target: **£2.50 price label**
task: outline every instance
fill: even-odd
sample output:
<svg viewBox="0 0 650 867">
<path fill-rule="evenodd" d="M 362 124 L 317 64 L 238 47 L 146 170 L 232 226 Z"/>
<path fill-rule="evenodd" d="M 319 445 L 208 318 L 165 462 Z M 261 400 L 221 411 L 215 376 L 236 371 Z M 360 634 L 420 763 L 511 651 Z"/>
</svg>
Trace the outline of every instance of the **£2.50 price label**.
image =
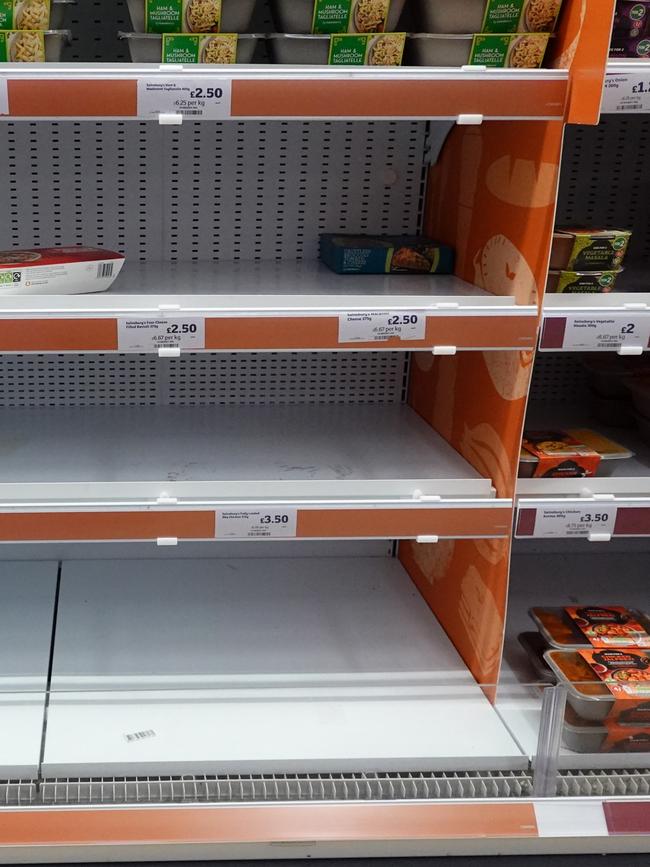
<svg viewBox="0 0 650 867">
<path fill-rule="evenodd" d="M 564 317 L 551 317 L 545 318 L 541 344 L 541 349 L 554 349 L 600 351 L 614 350 L 624 347 L 635 347 L 641 350 L 647 349 L 650 342 L 650 314 L 632 312 L 628 313 L 596 316 L 575 314 Z"/>
<path fill-rule="evenodd" d="M 583 507 L 575 506 L 538 506 L 532 509 L 522 505 L 519 511 L 516 536 L 521 537 L 547 538 L 570 537 L 588 537 L 592 534 L 613 535 L 618 509 L 614 504 L 590 503 Z"/>
<path fill-rule="evenodd" d="M 177 347 L 186 350 L 199 350 L 205 348 L 205 321 L 202 317 L 182 318 L 129 317 L 118 319 L 118 351 L 149 352 L 156 352 L 160 349 Z"/>
<path fill-rule="evenodd" d="M 137 84 L 137 104 L 138 116 L 142 118 L 157 118 L 159 114 L 178 114 L 185 118 L 194 120 L 209 119 L 228 119 L 231 113 L 231 81 L 227 79 L 211 79 L 196 77 L 175 76 L 156 78 L 139 78 Z"/>
<path fill-rule="evenodd" d="M 226 509 L 216 510 L 216 538 L 237 538 L 241 539 L 250 538 L 290 538 L 296 536 L 297 522 L 297 508 L 263 508 L 256 510 Z"/>
<path fill-rule="evenodd" d="M 603 94 L 602 107 L 602 113 L 629 113 L 650 112 L 650 75 L 644 77 L 639 75 L 638 70 L 627 72 L 611 72 L 606 75 Z M 648 49 L 650 52 L 650 40 L 648 40 Z"/>
<path fill-rule="evenodd" d="M 339 343 L 364 342 L 380 342 L 395 338 L 406 341 L 423 340 L 425 336 L 426 322 L 426 316 L 423 312 L 413 311 L 396 311 L 394 312 L 351 312 L 340 314 L 339 319 Z"/>
</svg>

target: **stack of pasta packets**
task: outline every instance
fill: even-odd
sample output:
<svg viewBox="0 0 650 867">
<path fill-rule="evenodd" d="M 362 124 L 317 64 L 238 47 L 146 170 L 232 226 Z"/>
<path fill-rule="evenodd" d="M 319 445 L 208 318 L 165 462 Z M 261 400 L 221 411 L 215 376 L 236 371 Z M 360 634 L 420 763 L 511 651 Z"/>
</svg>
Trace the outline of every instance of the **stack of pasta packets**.
<svg viewBox="0 0 650 867">
<path fill-rule="evenodd" d="M 43 62 L 47 59 L 59 59 L 57 58 L 46 58 L 46 34 L 55 32 L 49 30 L 51 11 L 50 0 L 1 0 L 0 5 L 0 62 Z"/>
<path fill-rule="evenodd" d="M 400 15 L 404 3 L 391 0 L 313 0 L 312 34 L 330 34 L 328 64 L 344 65 L 399 66 L 402 62 L 406 37 L 405 32 L 390 32 L 391 25 Z"/>
</svg>

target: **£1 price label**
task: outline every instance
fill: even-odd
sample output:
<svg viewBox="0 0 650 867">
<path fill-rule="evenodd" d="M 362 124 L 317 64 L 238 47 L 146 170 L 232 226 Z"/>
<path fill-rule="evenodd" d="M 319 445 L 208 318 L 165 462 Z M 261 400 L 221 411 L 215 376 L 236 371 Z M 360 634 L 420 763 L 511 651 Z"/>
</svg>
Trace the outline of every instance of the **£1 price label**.
<svg viewBox="0 0 650 867">
<path fill-rule="evenodd" d="M 423 340 L 425 336 L 426 322 L 426 315 L 420 311 L 396 311 L 392 312 L 351 312 L 340 314 L 339 319 L 339 343 L 365 342 L 382 342 L 394 338 L 407 341 Z"/>
<path fill-rule="evenodd" d="M 596 315 L 571 315 L 566 317 L 562 347 L 566 350 L 583 350 L 598 351 L 615 350 L 621 347 L 637 347 L 643 350 L 647 349 L 650 341 L 650 315 L 635 314 Z"/>
<path fill-rule="evenodd" d="M 602 113 L 635 113 L 650 112 L 650 76 L 643 77 L 636 72 L 617 71 L 606 74 L 603 93 L 602 108 Z M 648 51 L 650 54 L 650 40 L 648 40 Z"/>
<path fill-rule="evenodd" d="M 547 538 L 571 538 L 588 537 L 592 534 L 613 535 L 618 508 L 614 505 L 590 502 L 584 506 L 573 505 L 547 506 L 538 506 L 534 511 L 534 524 L 530 525 L 527 521 L 519 519 L 517 535 L 522 537 Z M 523 504 L 522 512 L 528 511 L 527 507 Z"/>
<path fill-rule="evenodd" d="M 246 539 L 291 538 L 296 536 L 297 522 L 297 508 L 261 508 L 256 510 L 240 509 L 221 509 L 216 511 L 216 537 L 222 539 Z"/>
<path fill-rule="evenodd" d="M 199 350 L 205 348 L 205 320 L 200 317 L 167 318 L 147 317 L 126 317 L 118 319 L 118 351 L 133 352 L 156 352 L 160 349 L 177 347 L 184 350 Z"/>
</svg>

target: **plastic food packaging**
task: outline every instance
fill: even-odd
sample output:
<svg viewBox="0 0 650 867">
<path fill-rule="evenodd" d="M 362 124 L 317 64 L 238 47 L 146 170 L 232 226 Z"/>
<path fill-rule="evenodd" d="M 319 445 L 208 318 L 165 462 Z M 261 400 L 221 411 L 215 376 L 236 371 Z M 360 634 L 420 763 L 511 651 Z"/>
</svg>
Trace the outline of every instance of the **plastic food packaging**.
<svg viewBox="0 0 650 867">
<path fill-rule="evenodd" d="M 535 676 L 540 683 L 546 683 L 555 684 L 557 679 L 554 673 L 544 659 L 544 653 L 548 649 L 548 645 L 539 632 L 529 631 L 518 634 L 518 641 L 526 653 L 532 668 L 535 672 Z"/>
<path fill-rule="evenodd" d="M 162 63 L 162 46 L 163 38 L 162 34 L 148 33 L 125 33 L 119 32 L 118 37 L 127 41 L 132 62 L 141 63 Z M 238 34 L 236 46 L 236 63 L 251 64 L 258 40 L 262 37 L 258 34 Z M 206 38 L 210 38 L 209 34 Z"/>
<path fill-rule="evenodd" d="M 570 462 L 576 466 L 562 468 L 559 474 L 551 477 L 572 478 L 584 477 L 590 475 L 595 475 L 599 477 L 607 477 L 612 475 L 616 460 L 628 459 L 634 456 L 634 452 L 615 442 L 589 429 L 572 429 L 565 431 L 554 431 L 544 432 L 556 436 L 569 435 L 572 439 L 580 442 L 590 450 L 597 453 L 600 459 L 595 463 L 595 467 L 591 466 L 592 462 L 587 454 L 583 459 L 578 453 L 570 455 L 561 455 L 564 463 Z M 531 478 L 535 476 L 538 465 L 539 458 L 527 450 L 522 448 L 520 455 L 518 474 L 520 478 Z"/>
<path fill-rule="evenodd" d="M 613 291 L 620 270 L 580 272 L 565 270 L 549 270 L 546 288 L 546 292 L 571 294 L 582 293 L 607 293 Z"/>
<path fill-rule="evenodd" d="M 554 32 L 563 0 L 510 0 L 506 3 L 501 0 L 419 0 L 419 23 L 423 30 L 430 33 L 503 33 Z"/>
<path fill-rule="evenodd" d="M 221 17 L 219 31 L 226 33 L 246 33 L 250 28 L 250 24 L 256 0 L 221 0 Z M 146 19 L 145 8 L 146 0 L 127 0 L 133 31 L 140 33 L 146 32 Z M 192 28 L 185 22 L 179 32 L 193 32 Z M 170 29 L 165 32 L 174 32 Z M 179 4 L 182 0 L 176 0 Z"/>
<path fill-rule="evenodd" d="M 71 34 L 69 30 L 47 30 L 40 33 L 33 31 L 0 31 L 0 62 L 59 62 L 61 58 L 63 47 L 70 42 Z"/>
<path fill-rule="evenodd" d="M 623 230 L 557 228 L 553 235 L 550 263 L 550 269 L 582 272 L 589 271 L 610 271 L 619 269 L 622 265 L 631 235 L 631 231 Z"/>
<path fill-rule="evenodd" d="M 594 642 L 601 642 L 595 646 L 625 647 L 630 646 L 650 648 L 650 621 L 644 613 L 634 609 L 627 609 L 620 606 L 569 606 L 568 608 L 554 607 L 534 607 L 529 610 L 529 614 L 537 626 L 540 634 L 546 644 L 554 648 L 567 650 L 592 647 Z M 571 612 L 575 613 L 575 619 L 571 616 Z"/>
<path fill-rule="evenodd" d="M 382 274 L 386 273 L 409 274 L 453 274 L 454 260 L 454 250 L 450 247 L 423 236 L 388 236 L 328 234 L 320 235 L 320 260 L 338 274 Z"/>
<path fill-rule="evenodd" d="M 34 248 L 30 250 L 13 250 L 0 252 L 0 295 L 24 295 L 77 294 L 104 291 L 111 286 L 124 264 L 124 255 L 115 252 L 91 247 L 74 246 L 53 248 Z"/>
<path fill-rule="evenodd" d="M 271 0 L 271 9 L 276 31 L 288 34 L 311 34 L 314 20 L 314 0 Z M 384 32 L 394 32 L 397 28 L 400 17 L 405 4 L 405 0 L 391 0 Z M 356 5 L 352 7 L 352 32 L 357 32 L 354 27 L 354 13 L 359 0 L 351 0 Z"/>
<path fill-rule="evenodd" d="M 615 58 L 646 58 L 650 56 L 650 0 L 617 0 L 616 6 L 609 55 Z"/>
<path fill-rule="evenodd" d="M 77 0 L 52 0 L 50 11 L 50 30 L 58 30 L 63 28 L 64 21 L 66 10 L 76 7 Z"/>
<path fill-rule="evenodd" d="M 439 34 L 418 33 L 407 36 L 406 65 L 437 67 L 458 67 L 468 64 L 472 47 L 473 39 L 473 34 Z"/>
<path fill-rule="evenodd" d="M 301 65 L 342 65 L 400 65 L 404 46 L 405 34 L 389 33 L 374 36 L 352 36 L 345 34 L 331 35 L 315 34 L 277 34 L 267 35 L 272 61 L 278 64 Z M 391 51 L 393 56 L 390 64 L 386 64 L 375 58 L 377 48 L 387 40 L 392 40 Z M 352 51 L 348 51 L 347 40 L 357 40 Z M 365 38 L 366 42 L 359 46 L 357 41 Z"/>
<path fill-rule="evenodd" d="M 566 686 L 568 693 L 568 702 L 578 715 L 590 721 L 616 720 L 631 726 L 647 724 L 650 701 L 630 699 L 629 703 L 625 700 L 618 700 L 605 681 L 598 676 L 582 654 L 600 654 L 599 658 L 610 659 L 614 656 L 630 660 L 630 665 L 635 665 L 646 672 L 650 669 L 650 652 L 635 649 L 630 650 L 572 651 L 553 649 L 546 651 L 544 657 L 557 676 L 559 682 Z"/>
<path fill-rule="evenodd" d="M 314 35 L 278 33 L 267 35 L 272 60 L 277 64 L 300 65 L 327 65 L 329 56 L 330 40 L 328 35 Z"/>
</svg>

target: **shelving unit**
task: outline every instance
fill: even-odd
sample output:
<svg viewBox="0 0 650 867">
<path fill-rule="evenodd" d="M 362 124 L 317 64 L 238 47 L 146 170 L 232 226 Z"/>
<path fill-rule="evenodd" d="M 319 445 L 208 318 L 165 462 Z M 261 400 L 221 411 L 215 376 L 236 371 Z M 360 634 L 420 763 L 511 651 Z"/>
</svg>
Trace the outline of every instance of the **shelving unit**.
<svg viewBox="0 0 650 867">
<path fill-rule="evenodd" d="M 646 119 L 615 108 L 597 128 L 604 76 L 636 74 L 639 66 L 605 67 L 613 0 L 564 0 L 561 24 L 542 70 L 283 67 L 263 63 L 222 68 L 129 63 L 116 33 L 129 27 L 124 1 L 102 8 L 80 4 L 66 13 L 75 35 L 59 65 L 0 64 L 0 156 L 8 175 L 0 248 L 91 244 L 124 252 L 127 264 L 109 292 L 84 295 L 0 295 L 0 660 L 0 861 L 164 857 L 208 858 L 314 855 L 647 851 L 650 831 L 650 757 L 558 752 L 558 688 L 536 682 L 515 644 L 530 605 L 603 595 L 616 553 L 626 552 L 620 601 L 639 604 L 650 519 L 650 450 L 640 442 L 609 478 L 570 481 L 516 479 L 524 416 L 558 404 L 557 421 L 589 420 L 575 365 L 578 347 L 557 338 L 558 318 L 631 316 L 642 334 L 650 319 L 646 245 L 632 256 L 619 293 L 600 297 L 543 296 L 554 220 L 632 225 L 637 239 L 647 233 Z M 322 232 L 431 235 L 457 251 L 454 275 L 341 277 L 316 264 Z M 617 509 L 616 528 L 606 558 L 582 539 L 516 540 L 523 511 L 548 502 Z M 198 117 L 144 97 L 147 87 L 165 82 L 175 89 L 219 84 L 226 96 Z M 157 329 L 192 321 L 197 338 L 169 347 L 124 336 L 132 318 Z M 405 315 L 418 319 L 412 333 L 383 340 L 366 323 Z M 608 203 L 594 178 L 615 149 L 618 195 Z M 253 25 L 269 30 L 269 4 L 259 0 Z M 648 341 L 606 348 L 629 355 L 650 347 Z"/>
</svg>

